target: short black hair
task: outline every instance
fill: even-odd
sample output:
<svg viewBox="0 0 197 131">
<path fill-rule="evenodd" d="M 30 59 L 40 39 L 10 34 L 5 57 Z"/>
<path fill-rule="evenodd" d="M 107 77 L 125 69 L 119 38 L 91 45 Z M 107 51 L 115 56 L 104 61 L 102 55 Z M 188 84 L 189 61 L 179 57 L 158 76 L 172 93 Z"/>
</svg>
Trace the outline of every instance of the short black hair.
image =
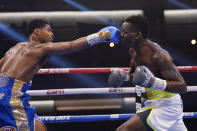
<svg viewBox="0 0 197 131">
<path fill-rule="evenodd" d="M 31 21 L 30 21 L 28 25 L 27 26 L 27 30 L 28 36 L 32 34 L 34 30 L 34 29 L 39 28 L 43 28 L 46 24 L 50 24 L 48 22 L 42 19 L 35 19 Z"/>
<path fill-rule="evenodd" d="M 143 38 L 147 38 L 149 33 L 149 23 L 146 17 L 139 15 L 136 15 L 128 17 L 122 22 L 127 22 L 135 25 L 140 32 L 142 33 L 143 37 Z"/>
</svg>

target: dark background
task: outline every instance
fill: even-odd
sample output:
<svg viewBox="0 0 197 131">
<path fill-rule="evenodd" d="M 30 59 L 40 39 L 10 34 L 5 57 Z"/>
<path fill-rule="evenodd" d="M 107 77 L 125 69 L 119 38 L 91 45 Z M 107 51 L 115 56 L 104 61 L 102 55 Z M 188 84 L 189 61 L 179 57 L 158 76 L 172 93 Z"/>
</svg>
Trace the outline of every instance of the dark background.
<svg viewBox="0 0 197 131">
<path fill-rule="evenodd" d="M 139 9 L 144 11 L 144 15 L 148 18 L 151 25 L 149 39 L 158 43 L 172 55 L 174 62 L 177 66 L 186 66 L 190 65 L 193 66 L 197 65 L 197 46 L 189 44 L 192 38 L 197 38 L 197 20 L 189 23 L 185 22 L 171 23 L 167 23 L 164 18 L 164 10 L 170 10 L 183 9 L 183 8 L 172 3 L 167 0 L 76 0 L 75 2 L 81 4 L 94 11 L 109 10 L 132 10 Z M 45 64 L 43 68 L 72 67 L 72 68 L 79 67 L 128 67 L 129 64 L 128 49 L 121 47 L 121 45 L 117 45 L 113 48 L 111 48 L 106 44 L 100 44 L 76 53 L 61 56 L 61 63 L 57 64 L 50 61 Z M 106 87 L 108 74 L 88 74 L 84 75 L 66 75 L 36 76 L 33 80 L 33 85 L 31 89 L 40 89 L 71 88 Z M 62 0 L 0 0 L 0 12 L 27 12 L 34 11 L 32 12 L 45 11 L 80 11 L 80 10 L 67 3 Z M 93 33 L 106 26 L 106 24 L 99 24 L 78 23 L 77 27 L 59 26 L 52 24 L 54 35 L 55 33 L 55 41 L 69 41 Z M 60 130 L 75 131 L 79 130 L 110 131 L 114 130 L 125 121 L 108 121 L 106 122 L 70 123 L 50 124 L 46 124 L 49 131 Z M 131 107 L 125 107 L 124 109 L 118 110 L 113 109 L 111 110 L 93 110 L 54 112 L 42 113 L 38 112 L 38 115 L 69 115 L 92 114 L 100 114 L 123 113 L 131 113 L 133 108 Z M 188 94 L 181 95 L 184 103 L 184 112 L 193 112 L 197 111 L 197 93 L 186 93 Z M 13 46 L 17 41 L 6 35 L 0 32 L 0 57 L 2 57 L 6 50 Z M 68 96 L 57 98 L 53 97 L 49 98 L 32 97 L 33 100 L 44 99 L 72 99 L 77 100 L 86 98 L 91 99 L 95 97 L 98 98 L 104 98 L 113 97 L 111 98 L 125 97 L 125 95 L 102 96 L 80 95 L 78 96 Z M 196 80 L 197 76 L 197 72 L 187 72 L 182 74 L 187 84 L 192 86 L 197 84 Z M 196 119 L 184 119 L 189 131 L 197 131 Z M 23 34 L 26 34 L 26 24 L 24 21 L 24 24 L 19 26 L 11 23 L 10 27 Z M 180 0 L 178 1 L 189 6 L 193 9 L 197 9 L 197 0 Z M 127 82 L 124 86 L 131 86 Z"/>
</svg>

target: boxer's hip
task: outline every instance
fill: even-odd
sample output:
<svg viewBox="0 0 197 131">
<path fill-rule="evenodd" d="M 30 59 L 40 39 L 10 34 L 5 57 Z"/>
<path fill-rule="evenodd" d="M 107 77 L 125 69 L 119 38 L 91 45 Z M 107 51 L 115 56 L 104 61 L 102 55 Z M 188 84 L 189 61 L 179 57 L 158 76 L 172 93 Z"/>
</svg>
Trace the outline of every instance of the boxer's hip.
<svg viewBox="0 0 197 131">
<path fill-rule="evenodd" d="M 33 131 L 34 118 L 35 114 L 35 109 L 30 107 L 29 103 L 27 102 L 30 98 L 30 95 L 26 94 L 26 90 L 28 89 L 28 84 L 22 81 L 4 76 L 0 76 L 0 130 L 6 128 L 28 131 Z"/>
</svg>

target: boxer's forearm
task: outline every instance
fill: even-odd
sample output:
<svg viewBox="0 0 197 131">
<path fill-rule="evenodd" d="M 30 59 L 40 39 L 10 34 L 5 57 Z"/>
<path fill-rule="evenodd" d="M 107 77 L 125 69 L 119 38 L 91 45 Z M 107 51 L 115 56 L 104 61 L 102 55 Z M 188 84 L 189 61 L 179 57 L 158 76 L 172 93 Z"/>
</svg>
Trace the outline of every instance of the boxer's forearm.
<svg viewBox="0 0 197 131">
<path fill-rule="evenodd" d="M 185 82 L 173 81 L 167 81 L 167 86 L 165 90 L 166 91 L 174 93 L 178 93 L 182 94 L 187 92 L 187 86 Z"/>
</svg>

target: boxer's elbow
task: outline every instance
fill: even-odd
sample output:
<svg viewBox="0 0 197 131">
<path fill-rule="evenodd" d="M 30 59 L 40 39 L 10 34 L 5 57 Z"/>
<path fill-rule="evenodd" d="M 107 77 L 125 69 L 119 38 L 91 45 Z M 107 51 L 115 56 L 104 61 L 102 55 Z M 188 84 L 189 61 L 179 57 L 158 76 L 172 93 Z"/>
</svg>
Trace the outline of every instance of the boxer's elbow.
<svg viewBox="0 0 197 131">
<path fill-rule="evenodd" d="M 187 93 L 187 85 L 184 81 L 183 83 L 182 81 L 181 86 L 180 94 L 184 94 Z"/>
</svg>

